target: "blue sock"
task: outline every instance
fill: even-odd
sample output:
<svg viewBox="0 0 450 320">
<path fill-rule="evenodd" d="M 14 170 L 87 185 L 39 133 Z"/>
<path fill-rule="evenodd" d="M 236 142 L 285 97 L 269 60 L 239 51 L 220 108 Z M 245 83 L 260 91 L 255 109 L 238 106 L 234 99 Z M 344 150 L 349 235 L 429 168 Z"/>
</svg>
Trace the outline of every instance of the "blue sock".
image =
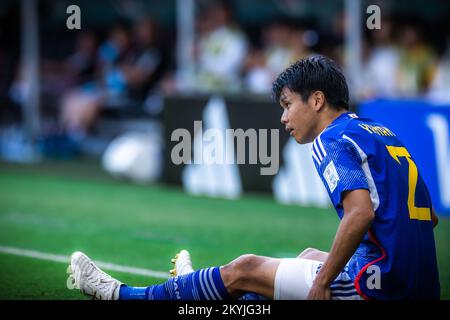
<svg viewBox="0 0 450 320">
<path fill-rule="evenodd" d="M 246 294 L 242 296 L 237 300 L 269 300 L 269 299 L 261 295 L 254 293 L 246 293 Z"/>
<path fill-rule="evenodd" d="M 148 292 L 148 287 L 132 287 L 125 285 L 121 285 L 119 293 L 119 300 L 147 300 Z"/>
<path fill-rule="evenodd" d="M 200 270 L 184 275 L 168 279 L 165 283 L 144 288 L 123 286 L 120 288 L 119 297 L 120 300 L 134 299 L 163 300 L 222 300 L 231 299 L 225 287 L 221 276 L 219 267 L 215 267 Z"/>
</svg>

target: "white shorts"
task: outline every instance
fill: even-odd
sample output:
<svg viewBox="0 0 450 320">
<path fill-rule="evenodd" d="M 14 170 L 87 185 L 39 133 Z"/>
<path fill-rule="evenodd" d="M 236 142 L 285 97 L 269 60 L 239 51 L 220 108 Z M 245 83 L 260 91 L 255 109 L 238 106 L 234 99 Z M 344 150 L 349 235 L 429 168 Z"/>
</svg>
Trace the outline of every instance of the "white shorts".
<svg viewBox="0 0 450 320">
<path fill-rule="evenodd" d="M 287 258 L 282 260 L 276 272 L 274 288 L 274 300 L 305 300 L 316 276 L 324 262 L 314 260 L 299 258 Z M 349 274 L 347 266 L 331 284 L 331 300 L 362 300 L 362 298 L 357 292 L 352 279 Z"/>
</svg>

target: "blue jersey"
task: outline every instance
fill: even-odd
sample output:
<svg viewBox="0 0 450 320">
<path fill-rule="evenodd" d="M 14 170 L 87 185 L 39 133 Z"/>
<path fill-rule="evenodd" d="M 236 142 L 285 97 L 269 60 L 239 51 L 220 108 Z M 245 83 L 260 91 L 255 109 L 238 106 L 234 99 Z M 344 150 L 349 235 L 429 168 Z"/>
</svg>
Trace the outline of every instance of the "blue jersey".
<svg viewBox="0 0 450 320">
<path fill-rule="evenodd" d="M 359 294 L 364 298 L 381 299 L 439 299 L 440 289 L 435 246 L 431 216 L 431 200 L 424 182 L 412 157 L 406 148 L 391 130 L 372 120 L 358 117 L 353 113 L 344 113 L 332 122 L 312 143 L 312 156 L 318 172 L 327 190 L 340 219 L 343 217 L 343 198 L 345 190 L 368 189 L 375 214 L 373 223 L 348 264 L 355 271 L 354 284 Z"/>
</svg>

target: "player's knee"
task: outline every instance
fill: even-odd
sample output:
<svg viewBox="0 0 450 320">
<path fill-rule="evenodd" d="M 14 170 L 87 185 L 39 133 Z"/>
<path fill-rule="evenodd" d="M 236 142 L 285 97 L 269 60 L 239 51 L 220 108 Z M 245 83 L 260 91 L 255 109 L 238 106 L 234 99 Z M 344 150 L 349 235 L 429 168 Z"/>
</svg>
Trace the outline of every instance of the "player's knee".
<svg viewBox="0 0 450 320">
<path fill-rule="evenodd" d="M 317 249 L 313 248 L 308 248 L 304 250 L 296 257 L 299 258 L 308 258 L 306 257 L 318 251 Z"/>
<path fill-rule="evenodd" d="M 234 273 L 244 274 L 244 275 L 249 271 L 253 269 L 257 264 L 258 258 L 259 257 L 253 254 L 245 254 L 240 256 L 229 264 L 229 266 L 233 269 Z"/>
<path fill-rule="evenodd" d="M 256 255 L 252 254 L 246 254 L 239 257 L 236 262 L 238 271 L 244 275 L 253 270 L 260 264 L 260 259 L 261 258 Z"/>
<path fill-rule="evenodd" d="M 223 276 L 231 286 L 238 286 L 239 283 L 247 281 L 250 276 L 252 272 L 260 263 L 259 257 L 253 254 L 246 254 L 240 256 L 236 259 L 221 268 L 221 271 Z"/>
<path fill-rule="evenodd" d="M 301 253 L 300 254 L 297 258 L 301 258 L 305 259 L 321 261 L 324 262 L 328 257 L 328 253 L 314 248 L 307 248 Z"/>
</svg>

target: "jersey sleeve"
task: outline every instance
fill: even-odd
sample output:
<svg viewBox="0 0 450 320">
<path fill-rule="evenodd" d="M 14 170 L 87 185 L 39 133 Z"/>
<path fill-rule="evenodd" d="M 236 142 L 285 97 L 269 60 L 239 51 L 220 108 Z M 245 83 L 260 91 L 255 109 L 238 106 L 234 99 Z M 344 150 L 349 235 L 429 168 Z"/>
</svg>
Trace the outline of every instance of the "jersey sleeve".
<svg viewBox="0 0 450 320">
<path fill-rule="evenodd" d="M 362 166 L 362 160 L 355 147 L 347 140 L 343 138 L 338 140 L 323 140 L 323 144 L 319 147 L 323 150 L 324 155 L 319 167 L 319 172 L 326 188 L 329 193 L 334 206 L 341 206 L 344 192 L 352 190 L 363 189 L 369 190 L 368 182 Z"/>
</svg>

